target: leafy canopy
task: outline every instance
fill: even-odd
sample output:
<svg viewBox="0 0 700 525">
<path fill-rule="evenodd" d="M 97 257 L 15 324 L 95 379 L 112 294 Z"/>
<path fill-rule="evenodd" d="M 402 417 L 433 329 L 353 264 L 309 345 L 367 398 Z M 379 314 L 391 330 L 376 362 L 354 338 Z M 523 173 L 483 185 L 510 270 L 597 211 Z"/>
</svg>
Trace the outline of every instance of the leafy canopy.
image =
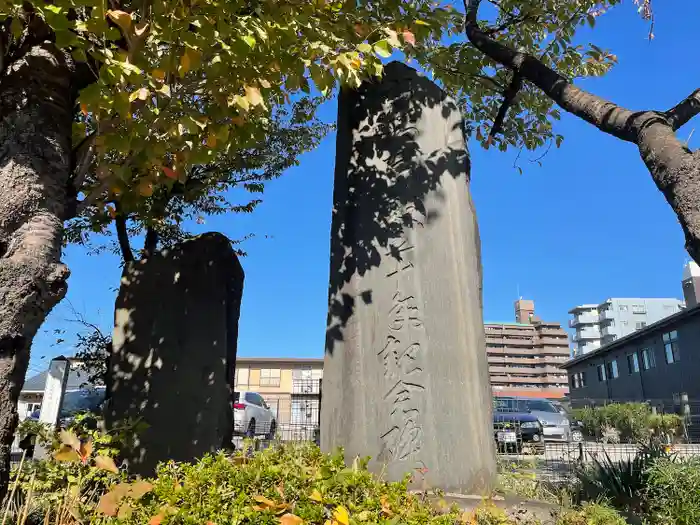
<svg viewBox="0 0 700 525">
<path fill-rule="evenodd" d="M 464 33 L 464 13 L 454 12 L 451 24 L 456 32 L 448 43 L 436 42 L 428 45 L 418 53 L 417 57 L 425 67 L 433 72 L 436 79 L 459 100 L 465 112 L 468 134 L 476 138 L 486 148 L 493 145 L 505 152 L 510 146 L 520 150 L 534 150 L 553 143 L 558 147 L 564 138 L 553 131 L 553 122 L 560 119 L 560 113 L 551 100 L 533 85 L 525 82 L 517 92 L 499 133 L 494 136 L 490 134 L 507 90 L 513 80 L 513 72 L 502 66 L 483 54 L 468 41 Z M 574 38 L 577 31 L 585 27 L 594 28 L 598 19 L 610 8 L 620 3 L 620 0 L 547 0 L 539 2 L 524 0 L 483 0 L 479 10 L 479 23 L 482 29 L 499 42 L 519 52 L 530 54 L 572 81 L 583 78 L 604 75 L 617 61 L 616 55 L 592 43 L 585 44 Z M 636 4 L 647 4 L 640 0 Z"/>
<path fill-rule="evenodd" d="M 69 52 L 77 64 L 88 66 L 93 81 L 80 92 L 73 133 L 77 156 L 74 180 L 82 200 L 77 214 L 94 205 L 109 217 L 135 212 L 144 221 L 158 220 L 164 213 L 149 200 L 163 190 L 170 193 L 178 184 L 186 185 L 194 172 L 200 179 L 203 171 L 211 173 L 198 188 L 215 188 L 250 149 L 263 144 L 274 129 L 276 112 L 293 104 L 301 96 L 323 97 L 338 83 L 356 86 L 366 77 L 382 74 L 382 60 L 396 49 L 440 38 L 451 12 L 425 0 L 376 2 L 241 0 L 64 0 L 43 1 L 0 0 L 0 13 L 10 30 L 9 49 L 31 40 L 38 19 L 52 30 L 57 45 Z"/>
</svg>

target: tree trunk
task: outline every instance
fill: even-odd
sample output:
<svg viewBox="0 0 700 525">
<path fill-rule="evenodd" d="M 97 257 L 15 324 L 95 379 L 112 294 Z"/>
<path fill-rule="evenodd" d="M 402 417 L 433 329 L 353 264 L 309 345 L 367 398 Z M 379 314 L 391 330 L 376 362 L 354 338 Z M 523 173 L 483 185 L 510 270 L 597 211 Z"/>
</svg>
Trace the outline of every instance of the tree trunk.
<svg viewBox="0 0 700 525">
<path fill-rule="evenodd" d="M 22 54 L 6 64 L 0 76 L 0 489 L 0 499 L 4 496 L 8 483 L 11 446 L 18 421 L 17 403 L 29 362 L 29 350 L 34 336 L 51 309 L 63 298 L 67 290 L 68 268 L 60 263 L 66 192 L 70 171 L 73 94 L 71 87 L 72 66 L 65 54 L 43 38 L 35 38 L 35 45 L 27 44 Z"/>
</svg>

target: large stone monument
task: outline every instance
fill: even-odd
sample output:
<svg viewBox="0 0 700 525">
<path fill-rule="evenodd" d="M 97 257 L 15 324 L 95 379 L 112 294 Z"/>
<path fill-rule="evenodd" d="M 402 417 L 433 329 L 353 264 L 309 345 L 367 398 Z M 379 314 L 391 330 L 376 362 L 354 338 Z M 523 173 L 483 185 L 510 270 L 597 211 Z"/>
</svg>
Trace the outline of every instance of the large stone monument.
<svg viewBox="0 0 700 525">
<path fill-rule="evenodd" d="M 190 461 L 211 451 L 231 446 L 233 426 L 231 404 L 240 306 L 244 276 L 242 268 L 229 240 L 221 234 L 207 233 L 140 261 L 126 264 L 115 309 L 115 325 L 108 377 L 107 427 L 112 428 L 124 420 L 142 420 L 149 427 L 141 432 L 123 453 L 131 473 L 151 474 L 158 462 L 172 460 Z"/>
<path fill-rule="evenodd" d="M 347 461 L 357 456 L 372 456 L 371 468 L 393 481 L 413 472 L 415 488 L 439 488 L 449 492 L 478 494 L 490 488 L 495 478 L 495 450 L 493 440 L 492 405 L 482 321 L 480 245 L 475 214 L 469 191 L 469 161 L 459 109 L 436 85 L 407 66 L 394 62 L 386 67 L 383 81 L 364 83 L 358 91 L 342 91 L 339 104 L 333 219 L 332 224 L 329 305 L 321 420 L 321 446 L 325 451 L 344 446 Z"/>
</svg>

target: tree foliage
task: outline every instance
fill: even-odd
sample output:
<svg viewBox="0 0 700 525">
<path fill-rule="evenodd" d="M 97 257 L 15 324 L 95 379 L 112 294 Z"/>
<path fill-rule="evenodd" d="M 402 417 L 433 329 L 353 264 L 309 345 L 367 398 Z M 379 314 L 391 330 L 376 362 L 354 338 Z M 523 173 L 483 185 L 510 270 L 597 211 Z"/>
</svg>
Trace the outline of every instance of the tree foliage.
<svg viewBox="0 0 700 525">
<path fill-rule="evenodd" d="M 555 132 L 553 125 L 561 116 L 555 102 L 533 84 L 524 82 L 513 70 L 490 57 L 468 40 L 464 34 L 464 12 L 455 12 L 450 26 L 458 33 L 449 45 L 439 42 L 428 46 L 417 56 L 425 67 L 433 72 L 435 78 L 461 102 L 467 122 L 467 132 L 487 148 L 494 146 L 505 152 L 510 146 L 519 149 L 534 150 L 553 143 L 559 148 L 564 137 Z M 576 31 L 587 26 L 593 29 L 599 16 L 620 0 L 549 0 L 542 2 L 532 2 L 521 0 L 501 0 L 487 3 L 482 7 L 481 29 L 498 42 L 520 53 L 533 55 L 571 80 L 604 75 L 616 63 L 617 57 L 611 52 L 592 43 L 584 44 L 574 39 Z"/>
<path fill-rule="evenodd" d="M 1 0 L 0 15 L 4 20 L 3 67 L 8 67 L 29 41 L 47 38 L 37 27 L 48 27 L 48 39 L 70 54 L 85 86 L 78 95 L 73 133 L 74 153 L 72 188 L 75 199 L 67 218 L 76 217 L 67 240 L 81 241 L 86 230 L 101 232 L 110 221 L 118 218 L 132 234 L 148 228 L 170 241 L 181 238 L 180 222 L 201 212 L 250 211 L 257 200 L 233 205 L 220 192 L 238 184 L 257 192 L 261 182 L 279 174 L 302 151 L 314 146 L 323 130 L 314 119 L 314 108 L 339 83 L 356 87 L 365 78 L 382 74 L 382 60 L 396 49 L 440 38 L 451 12 L 428 1 L 346 3 L 326 0 L 302 1 L 136 0 L 69 0 L 39 1 Z"/>
</svg>

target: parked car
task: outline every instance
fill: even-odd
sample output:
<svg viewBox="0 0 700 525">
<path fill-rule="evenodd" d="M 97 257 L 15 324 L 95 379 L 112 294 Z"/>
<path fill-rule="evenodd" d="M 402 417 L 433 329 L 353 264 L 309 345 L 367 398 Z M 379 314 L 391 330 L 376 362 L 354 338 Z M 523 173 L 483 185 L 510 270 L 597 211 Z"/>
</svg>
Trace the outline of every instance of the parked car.
<svg viewBox="0 0 700 525">
<path fill-rule="evenodd" d="M 493 413 L 494 437 L 499 452 L 509 452 L 522 453 L 525 444 L 536 448 L 543 448 L 543 428 L 537 417 L 529 413 L 508 411 L 507 406 L 505 411 L 499 411 L 497 406 Z"/>
<path fill-rule="evenodd" d="M 571 441 L 576 442 L 583 441 L 583 423 L 575 418 L 568 404 L 566 405 L 558 401 L 550 401 L 556 407 L 560 414 L 565 415 L 569 419 L 571 436 Z"/>
<path fill-rule="evenodd" d="M 550 401 L 545 399 L 513 397 L 498 398 L 499 402 L 510 406 L 512 412 L 521 412 L 530 413 L 538 418 L 543 427 L 543 435 L 545 441 L 552 441 L 567 442 L 572 440 L 570 420 L 566 414 L 562 414 L 554 404 Z"/>
<path fill-rule="evenodd" d="M 95 387 L 91 388 L 85 388 L 65 393 L 58 416 L 58 426 L 63 428 L 69 425 L 74 419 L 76 415 L 83 413 L 88 413 L 99 414 L 102 408 L 106 395 L 106 389 L 103 387 Z M 40 410 L 35 410 L 29 417 L 30 419 L 37 420 L 39 419 Z"/>
<path fill-rule="evenodd" d="M 239 392 L 234 392 L 233 410 L 234 414 L 234 433 L 238 435 L 244 435 L 250 438 L 260 435 L 265 435 L 266 439 L 273 439 L 277 428 L 277 424 L 275 415 L 259 393 L 248 391 L 241 391 Z"/>
</svg>

